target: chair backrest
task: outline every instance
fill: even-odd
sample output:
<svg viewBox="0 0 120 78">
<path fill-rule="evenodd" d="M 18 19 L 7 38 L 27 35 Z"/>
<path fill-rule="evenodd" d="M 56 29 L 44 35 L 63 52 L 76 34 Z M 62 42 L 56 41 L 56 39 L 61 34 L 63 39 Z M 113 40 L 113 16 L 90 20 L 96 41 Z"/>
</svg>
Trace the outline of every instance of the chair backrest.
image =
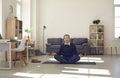
<svg viewBox="0 0 120 78">
<path fill-rule="evenodd" d="M 25 36 L 21 41 L 19 47 L 18 45 L 18 49 L 24 50 L 25 49 L 25 45 L 27 38 L 27 36 Z"/>
</svg>

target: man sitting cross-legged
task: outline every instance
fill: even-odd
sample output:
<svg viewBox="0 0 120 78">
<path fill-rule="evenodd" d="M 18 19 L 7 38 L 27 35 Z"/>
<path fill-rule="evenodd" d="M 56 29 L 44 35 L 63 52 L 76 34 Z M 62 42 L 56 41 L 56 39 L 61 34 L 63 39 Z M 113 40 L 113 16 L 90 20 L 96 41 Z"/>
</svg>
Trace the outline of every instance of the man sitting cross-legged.
<svg viewBox="0 0 120 78">
<path fill-rule="evenodd" d="M 65 34 L 64 37 L 64 43 L 60 46 L 59 53 L 58 51 L 55 55 L 54 53 L 54 58 L 61 63 L 63 63 L 67 64 L 65 63 L 70 64 L 75 63 L 81 59 L 79 58 L 83 56 L 83 54 L 80 54 L 80 56 L 77 52 L 76 47 L 73 43 L 70 42 L 70 36 L 67 34 Z"/>
</svg>

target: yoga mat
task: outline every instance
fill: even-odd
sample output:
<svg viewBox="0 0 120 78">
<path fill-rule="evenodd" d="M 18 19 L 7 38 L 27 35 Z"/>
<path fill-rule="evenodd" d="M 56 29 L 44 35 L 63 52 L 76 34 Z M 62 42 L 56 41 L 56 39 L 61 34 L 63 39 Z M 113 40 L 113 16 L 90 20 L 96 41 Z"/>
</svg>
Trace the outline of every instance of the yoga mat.
<svg viewBox="0 0 120 78">
<path fill-rule="evenodd" d="M 77 64 L 90 65 L 96 65 L 96 63 L 94 62 L 78 62 L 73 64 Z M 46 61 L 41 64 L 63 64 L 65 63 L 61 63 L 57 61 Z"/>
</svg>

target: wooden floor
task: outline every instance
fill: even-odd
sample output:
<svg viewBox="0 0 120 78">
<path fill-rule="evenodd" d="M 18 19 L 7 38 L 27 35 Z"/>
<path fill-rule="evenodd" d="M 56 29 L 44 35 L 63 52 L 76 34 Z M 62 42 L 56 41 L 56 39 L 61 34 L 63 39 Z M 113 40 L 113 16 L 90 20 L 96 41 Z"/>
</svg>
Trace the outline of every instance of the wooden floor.
<svg viewBox="0 0 120 78">
<path fill-rule="evenodd" d="M 110 55 L 98 56 L 93 55 L 89 56 L 82 57 L 80 61 L 84 61 L 82 62 L 88 61 L 92 61 L 96 62 L 96 65 L 84 65 L 76 64 L 78 65 L 74 64 L 43 64 L 41 63 L 45 61 L 48 60 L 55 60 L 52 56 L 46 55 L 42 55 L 44 56 L 37 56 L 30 58 L 41 60 L 42 62 L 40 63 L 31 63 L 30 59 L 29 62 L 27 66 L 25 67 L 23 67 L 19 64 L 21 63 L 16 63 L 15 67 L 14 67 L 10 70 L 0 70 L 0 78 L 120 78 L 120 55 L 116 56 L 115 55 L 111 56 Z"/>
</svg>

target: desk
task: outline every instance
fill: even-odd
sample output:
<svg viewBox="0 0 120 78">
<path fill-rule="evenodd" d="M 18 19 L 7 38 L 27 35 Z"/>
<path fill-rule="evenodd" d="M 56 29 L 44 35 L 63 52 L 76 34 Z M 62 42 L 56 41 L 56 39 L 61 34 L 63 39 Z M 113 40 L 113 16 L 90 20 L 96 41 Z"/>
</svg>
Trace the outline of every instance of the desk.
<svg viewBox="0 0 120 78">
<path fill-rule="evenodd" d="M 11 42 L 8 42 L 8 40 L 0 40 L 0 52 L 6 52 L 7 51 L 9 55 L 9 61 L 8 59 L 9 65 L 9 67 L 7 68 L 0 68 L 1 69 L 11 69 Z"/>
<path fill-rule="evenodd" d="M 14 49 L 11 49 L 11 45 L 13 45 L 11 43 L 14 42 L 20 42 L 20 40 L 16 41 L 12 41 L 12 42 L 9 40 L 2 40 L 0 41 L 1 43 L 0 47 L 1 45 L 0 49 L 2 49 L 0 51 L 5 51 L 3 52 L 7 51 L 9 53 L 6 53 L 6 59 L 9 59 L 10 59 L 9 68 L 11 68 L 11 63 L 10 65 L 11 61 L 12 59 L 13 61 L 12 57 L 15 59 L 17 59 L 13 57 L 15 56 L 11 54 L 11 51 Z M 28 58 L 29 60 L 28 55 L 28 47 L 26 47 L 27 49 L 26 58 L 27 56 L 27 64 L 28 62 Z M 10 43 L 9 46 L 9 48 L 6 46 L 8 46 L 7 43 Z M 2 45 L 5 44 L 7 45 Z M 27 44 L 27 46 L 28 46 L 28 45 Z M 9 55 L 9 58 L 8 57 Z M 9 60 L 8 61 L 9 63 Z"/>
</svg>

